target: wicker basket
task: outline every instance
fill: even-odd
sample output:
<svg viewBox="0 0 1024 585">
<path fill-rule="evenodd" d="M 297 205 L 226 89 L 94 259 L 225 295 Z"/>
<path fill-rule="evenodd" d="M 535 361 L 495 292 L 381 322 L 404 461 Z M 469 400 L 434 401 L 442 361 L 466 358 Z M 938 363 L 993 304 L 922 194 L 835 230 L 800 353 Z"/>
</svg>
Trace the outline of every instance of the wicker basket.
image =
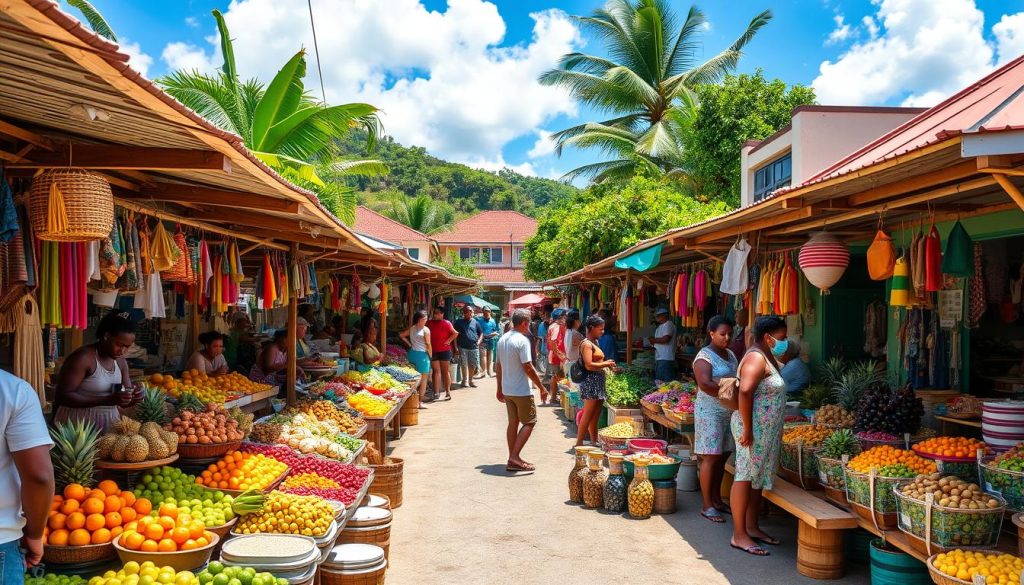
<svg viewBox="0 0 1024 585">
<path fill-rule="evenodd" d="M 956 578 L 943 573 L 936 568 L 934 564 L 934 559 L 941 553 L 936 553 L 929 557 L 925 562 L 933 582 L 937 585 L 972 585 L 972 581 L 967 581 Z M 999 551 L 991 550 L 979 550 L 980 553 L 997 555 L 1004 554 Z"/>
<path fill-rule="evenodd" d="M 632 438 L 621 438 L 607 437 L 600 434 L 600 431 L 598 434 L 598 441 L 602 448 L 605 452 L 616 451 L 626 451 L 628 448 L 628 441 Z"/>
<path fill-rule="evenodd" d="M 222 540 L 228 535 L 239 519 L 238 516 L 225 524 L 218 526 L 211 526 L 206 528 L 206 530 L 215 534 Z"/>
<path fill-rule="evenodd" d="M 210 543 L 203 547 L 184 551 L 168 552 L 145 552 L 126 549 L 118 544 L 119 537 L 113 544 L 122 563 L 134 561 L 140 564 L 151 560 L 158 567 L 170 566 L 176 571 L 190 571 L 202 567 L 208 563 L 214 550 L 220 541 L 220 537 L 210 533 Z"/>
<path fill-rule="evenodd" d="M 944 551 L 956 548 L 988 548 L 997 546 L 1005 508 L 1005 501 L 997 496 L 991 496 L 1000 502 L 1000 507 L 975 510 L 946 507 L 933 503 L 929 514 L 927 503 L 903 494 L 897 488 L 893 488 L 898 504 L 899 529 L 909 536 L 908 540 L 919 552 L 929 555 L 936 551 Z M 925 539 L 927 531 L 931 533 L 931 551 Z"/>
<path fill-rule="evenodd" d="M 403 474 L 404 460 L 400 458 L 390 457 L 391 463 L 387 463 L 379 465 L 369 465 L 374 472 L 373 479 L 369 489 L 374 492 L 388 497 L 392 509 L 400 507 L 402 503 L 403 481 Z"/>
<path fill-rule="evenodd" d="M 177 452 L 181 459 L 205 459 L 221 457 L 229 452 L 236 450 L 240 447 L 242 441 L 235 441 L 224 443 L 213 443 L 207 444 L 179 442 Z"/>
<path fill-rule="evenodd" d="M 1002 469 L 996 466 L 992 459 L 981 462 L 981 469 L 983 481 L 983 486 L 986 492 L 998 495 L 1006 501 L 1009 509 L 1016 511 L 1024 511 L 1024 472 Z"/>
<path fill-rule="evenodd" d="M 67 565 L 93 563 L 99 561 L 117 559 L 117 552 L 112 543 L 94 544 L 79 546 L 59 546 L 45 545 L 42 559 L 43 563 L 57 565 Z"/>
<path fill-rule="evenodd" d="M 658 404 L 654 404 L 644 400 L 640 401 L 641 408 L 646 415 L 653 416 L 659 415 L 662 413 L 663 409 L 662 405 Z"/>
<path fill-rule="evenodd" d="M 667 406 L 663 406 L 662 410 L 665 417 L 674 422 L 681 425 L 694 424 L 694 413 L 685 413 L 676 411 L 672 408 Z"/>
<path fill-rule="evenodd" d="M 846 477 L 846 493 L 848 501 L 855 512 L 867 521 L 875 523 L 879 529 L 887 530 L 899 528 L 899 521 L 897 516 L 898 506 L 893 488 L 911 482 L 914 478 L 895 478 L 875 476 L 874 481 L 874 496 L 873 501 L 870 495 L 871 485 L 871 478 L 870 474 L 853 471 L 847 467 L 845 471 Z"/>
<path fill-rule="evenodd" d="M 69 242 L 97 240 L 108 237 L 112 229 L 114 220 L 114 206 L 112 193 L 109 183 L 98 174 L 75 168 L 60 168 L 45 171 L 34 179 L 29 195 L 28 210 L 31 223 L 36 237 L 42 240 Z M 59 191 L 63 204 L 66 227 L 58 231 L 49 231 L 48 226 L 50 217 L 51 191 L 54 187 Z"/>
<path fill-rule="evenodd" d="M 784 443 L 781 448 L 779 470 L 784 479 L 802 487 L 806 490 L 816 489 L 819 485 L 819 471 L 817 453 L 821 450 L 821 446 L 807 447 L 800 443 Z"/>
</svg>

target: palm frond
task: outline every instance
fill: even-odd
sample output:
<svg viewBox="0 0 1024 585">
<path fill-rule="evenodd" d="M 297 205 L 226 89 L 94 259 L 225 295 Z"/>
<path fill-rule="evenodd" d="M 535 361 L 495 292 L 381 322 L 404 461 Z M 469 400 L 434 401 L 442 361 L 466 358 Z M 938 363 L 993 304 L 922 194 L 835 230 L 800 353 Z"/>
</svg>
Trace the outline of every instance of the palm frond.
<svg viewBox="0 0 1024 585">
<path fill-rule="evenodd" d="M 576 135 L 563 141 L 563 146 L 571 146 L 579 148 L 587 148 L 596 147 L 607 153 L 622 156 L 626 156 L 635 151 L 638 137 L 630 131 L 588 122 L 583 131 Z"/>
<path fill-rule="evenodd" d="M 565 89 L 577 100 L 601 110 L 610 111 L 628 111 L 635 108 L 636 103 L 632 96 L 608 79 L 594 75 L 575 71 L 551 70 L 541 75 L 538 79 L 541 84 L 559 86 Z"/>
<path fill-rule="evenodd" d="M 170 95 L 181 103 L 218 127 L 246 138 L 239 118 L 239 111 L 236 107 L 236 99 L 230 88 L 224 83 L 222 77 L 211 77 L 196 71 L 177 71 L 156 80 L 158 84 Z"/>
<path fill-rule="evenodd" d="M 690 68 L 694 65 L 694 56 L 700 46 L 697 40 L 697 36 L 703 28 L 706 22 L 706 16 L 698 6 L 691 6 L 686 19 L 676 38 L 674 45 L 666 61 L 666 66 L 662 77 L 668 78 Z"/>
<path fill-rule="evenodd" d="M 272 153 L 257 151 L 252 151 L 255 156 L 286 178 L 311 183 L 319 187 L 324 185 L 324 183 L 317 173 L 314 165 L 304 161 L 278 153 Z"/>
<path fill-rule="evenodd" d="M 86 0 L 67 0 L 69 5 L 79 10 L 92 30 L 97 34 L 113 42 L 118 42 L 115 34 L 106 20 L 102 15 L 91 3 Z"/>
<path fill-rule="evenodd" d="M 595 182 L 602 182 L 612 177 L 632 177 L 635 172 L 636 166 L 636 161 L 631 158 L 624 158 L 615 160 L 605 161 L 583 165 L 569 171 L 560 178 L 566 181 L 573 181 L 579 178 L 590 178 L 595 180 Z M 599 176 L 602 180 L 597 180 Z"/>
<path fill-rule="evenodd" d="M 389 171 L 388 165 L 378 160 L 339 160 L 328 164 L 331 170 L 343 176 L 352 176 L 373 177 L 387 175 Z"/>
<path fill-rule="evenodd" d="M 640 103 L 649 106 L 655 106 L 661 97 L 657 92 L 657 88 L 652 86 L 645 80 L 639 77 L 633 70 L 623 67 L 616 67 L 608 71 L 605 76 L 608 81 L 616 85 L 619 92 L 623 92 L 635 103 Z"/>
<path fill-rule="evenodd" d="M 620 67 L 617 63 L 605 58 L 578 52 L 564 54 L 559 60 L 558 65 L 559 69 L 582 72 L 598 76 L 603 76 L 606 71 L 615 67 Z"/>
<path fill-rule="evenodd" d="M 217 9 L 213 9 L 212 14 L 216 22 L 220 38 L 223 60 L 222 71 L 230 85 L 236 84 L 238 79 L 235 58 L 233 50 L 233 43 L 225 20 L 222 13 Z"/>
<path fill-rule="evenodd" d="M 288 118 L 298 109 L 304 94 L 304 88 L 303 79 L 306 73 L 306 64 L 304 56 L 304 50 L 300 50 L 277 73 L 267 88 L 254 113 L 252 122 L 253 148 L 257 150 L 269 150 L 265 142 L 270 128 Z"/>
</svg>

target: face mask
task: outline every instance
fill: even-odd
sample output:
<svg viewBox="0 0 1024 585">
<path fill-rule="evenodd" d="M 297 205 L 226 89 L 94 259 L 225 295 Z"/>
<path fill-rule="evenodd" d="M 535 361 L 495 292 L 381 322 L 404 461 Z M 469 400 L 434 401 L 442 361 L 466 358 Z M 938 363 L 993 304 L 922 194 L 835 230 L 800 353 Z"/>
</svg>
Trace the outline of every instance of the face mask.
<svg viewBox="0 0 1024 585">
<path fill-rule="evenodd" d="M 771 349 L 772 354 L 776 357 L 782 357 L 787 352 L 789 340 L 787 339 L 780 340 L 773 338 L 774 344 Z"/>
</svg>

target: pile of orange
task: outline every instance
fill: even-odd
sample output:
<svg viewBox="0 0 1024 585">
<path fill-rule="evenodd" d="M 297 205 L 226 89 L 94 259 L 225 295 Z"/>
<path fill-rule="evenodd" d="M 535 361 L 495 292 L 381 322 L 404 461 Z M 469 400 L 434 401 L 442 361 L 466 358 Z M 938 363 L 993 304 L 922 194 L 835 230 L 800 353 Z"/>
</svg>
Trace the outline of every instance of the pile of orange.
<svg viewBox="0 0 1024 585">
<path fill-rule="evenodd" d="M 287 465 L 277 460 L 260 454 L 237 451 L 233 451 L 228 453 L 216 463 L 212 464 L 196 478 L 196 483 L 209 487 L 220 489 L 243 490 L 251 489 L 262 490 L 267 488 L 288 469 Z"/>
<path fill-rule="evenodd" d="M 911 446 L 913 450 L 925 456 L 967 458 L 975 457 L 978 448 L 987 453 L 987 447 L 984 442 L 973 438 L 941 436 L 927 439 Z"/>
<path fill-rule="evenodd" d="M 137 521 L 127 524 L 117 543 L 125 549 L 146 552 L 172 552 L 190 550 L 205 547 L 211 542 L 213 535 L 206 530 L 203 522 L 187 514 L 180 513 L 175 504 L 165 503 L 160 506 L 156 516 L 142 516 Z"/>
<path fill-rule="evenodd" d="M 882 445 L 870 449 L 849 460 L 848 467 L 853 470 L 862 473 L 869 473 L 872 467 L 880 468 L 892 465 L 902 465 L 919 474 L 929 474 L 937 471 L 935 462 L 920 457 L 910 450 L 897 449 L 889 445 Z"/>
<path fill-rule="evenodd" d="M 122 491 L 114 481 L 104 480 L 94 489 L 88 489 L 79 484 L 69 484 L 62 493 L 54 496 L 44 534 L 44 543 L 53 546 L 81 546 L 93 544 L 106 544 L 117 538 L 125 529 L 126 525 L 151 512 L 152 504 L 146 498 L 137 498 L 131 491 Z"/>
</svg>

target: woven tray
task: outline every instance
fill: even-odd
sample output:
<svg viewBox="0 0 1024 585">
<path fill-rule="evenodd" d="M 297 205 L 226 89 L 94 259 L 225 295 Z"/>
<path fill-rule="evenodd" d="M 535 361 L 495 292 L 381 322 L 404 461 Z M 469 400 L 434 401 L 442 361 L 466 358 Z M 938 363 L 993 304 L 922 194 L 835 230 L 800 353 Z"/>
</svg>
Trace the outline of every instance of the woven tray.
<svg viewBox="0 0 1024 585">
<path fill-rule="evenodd" d="M 135 471 L 146 470 L 162 466 L 171 464 L 179 459 L 179 455 L 176 453 L 168 457 L 161 459 L 138 462 L 118 462 L 103 460 L 97 460 L 94 465 L 98 469 L 117 471 Z"/>
<path fill-rule="evenodd" d="M 933 581 L 937 585 L 972 585 L 972 582 L 959 579 L 948 575 L 938 570 L 934 565 L 934 559 L 941 553 L 937 553 L 926 559 L 926 565 Z M 989 550 L 980 550 L 976 552 L 987 554 L 1004 554 L 999 551 Z"/>
<path fill-rule="evenodd" d="M 105 560 L 112 560 L 117 558 L 117 553 L 112 543 L 94 544 L 79 546 L 57 546 L 45 545 L 42 559 L 45 564 L 63 565 L 82 564 Z"/>
<path fill-rule="evenodd" d="M 195 443 L 191 444 L 179 442 L 178 447 L 177 454 L 182 459 L 202 459 L 220 457 L 231 451 L 238 449 L 243 441 L 232 441 L 232 442 L 212 444 L 201 444 Z"/>
</svg>

